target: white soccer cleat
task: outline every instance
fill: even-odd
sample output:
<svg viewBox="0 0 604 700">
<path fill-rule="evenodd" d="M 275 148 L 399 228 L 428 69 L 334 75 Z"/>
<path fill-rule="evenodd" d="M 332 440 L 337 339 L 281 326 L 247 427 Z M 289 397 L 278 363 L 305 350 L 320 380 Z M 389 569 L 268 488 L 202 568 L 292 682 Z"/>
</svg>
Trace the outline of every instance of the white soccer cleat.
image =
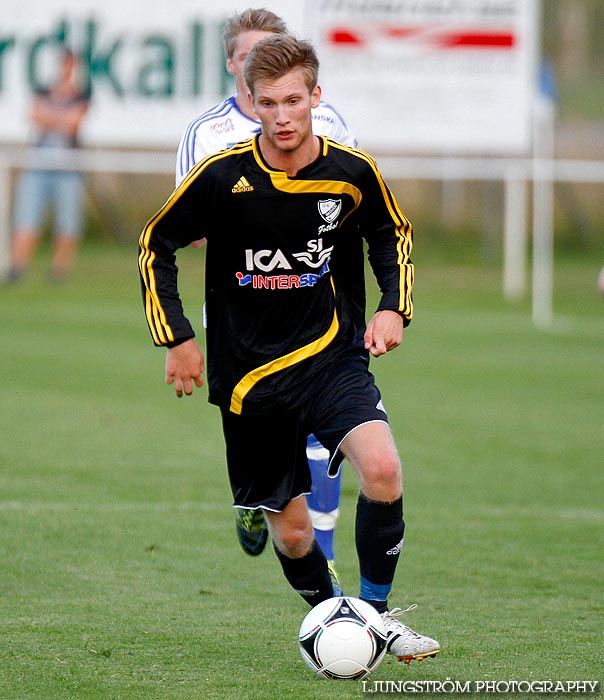
<svg viewBox="0 0 604 700">
<path fill-rule="evenodd" d="M 600 271 L 598 276 L 597 283 L 598 290 L 601 296 L 604 298 L 604 266 L 603 266 Z"/>
<path fill-rule="evenodd" d="M 391 654 L 397 656 L 399 660 L 408 664 L 414 659 L 421 661 L 428 657 L 434 657 L 440 652 L 440 644 L 435 640 L 417 633 L 401 622 L 397 618 L 418 606 L 412 605 L 406 609 L 396 608 L 382 614 L 382 618 L 388 635 L 387 651 Z"/>
</svg>

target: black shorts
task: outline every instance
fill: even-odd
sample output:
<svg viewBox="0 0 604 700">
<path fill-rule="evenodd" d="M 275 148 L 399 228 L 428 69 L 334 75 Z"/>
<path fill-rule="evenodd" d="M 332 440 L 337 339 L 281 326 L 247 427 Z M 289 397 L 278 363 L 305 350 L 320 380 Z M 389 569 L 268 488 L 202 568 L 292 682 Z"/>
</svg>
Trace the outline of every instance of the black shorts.
<svg viewBox="0 0 604 700">
<path fill-rule="evenodd" d="M 313 434 L 330 453 L 329 476 L 336 476 L 343 459 L 339 447 L 348 434 L 362 424 L 374 421 L 387 422 L 386 412 L 382 405 L 380 393 L 362 355 L 357 355 L 335 368 L 326 379 L 319 384 L 311 400 L 288 411 L 262 415 L 237 415 L 225 408 L 221 408 L 229 477 L 235 506 L 252 509 L 261 507 L 272 511 L 281 512 L 293 498 L 310 493 L 311 477 L 306 454 L 307 436 Z"/>
</svg>

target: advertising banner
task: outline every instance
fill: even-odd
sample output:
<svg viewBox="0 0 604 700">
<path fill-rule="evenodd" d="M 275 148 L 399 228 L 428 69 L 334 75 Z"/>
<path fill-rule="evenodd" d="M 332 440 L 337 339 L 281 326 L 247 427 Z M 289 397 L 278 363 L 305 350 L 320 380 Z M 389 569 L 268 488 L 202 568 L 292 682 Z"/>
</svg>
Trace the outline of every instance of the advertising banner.
<svg viewBox="0 0 604 700">
<path fill-rule="evenodd" d="M 141 0 L 104 0 L 103 4 L 95 0 L 7 0 L 0 25 L 0 143 L 25 143 L 29 137 L 27 114 L 33 91 L 48 84 L 53 79 L 61 46 L 68 46 L 82 55 L 83 70 L 92 92 L 91 108 L 83 129 L 83 140 L 87 145 L 137 147 L 175 147 L 188 121 L 233 92 L 234 87 L 225 69 L 221 38 L 222 24 L 227 16 L 250 5 L 222 0 L 203 1 L 186 0 L 158 3 Z M 294 0 L 281 0 L 264 4 L 286 20 L 292 31 L 300 32 L 303 27 L 303 4 Z"/>
<path fill-rule="evenodd" d="M 407 153 L 445 154 L 512 153 L 526 151 L 530 144 L 530 120 L 537 69 L 537 0 L 280 0 L 260 4 L 280 14 L 296 34 L 312 39 L 321 59 L 321 82 L 324 98 L 340 112 L 367 150 L 388 154 Z M 67 45 L 82 54 L 82 69 L 92 92 L 91 108 L 82 132 L 85 145 L 174 149 L 188 121 L 232 92 L 234 87 L 225 69 L 220 27 L 228 15 L 249 5 L 224 1 L 174 0 L 170 3 L 150 3 L 146 0 L 56 0 L 7 0 L 0 26 L 0 143 L 26 143 L 31 137 L 27 114 L 33 91 L 50 83 L 60 48 Z"/>
<path fill-rule="evenodd" d="M 321 60 L 322 79 L 328 89 L 327 96 L 347 116 L 361 143 L 367 148 L 388 153 L 419 153 L 438 154 L 523 152 L 530 147 L 531 115 L 537 71 L 537 38 L 538 8 L 536 0 L 311 0 L 308 20 Z"/>
</svg>

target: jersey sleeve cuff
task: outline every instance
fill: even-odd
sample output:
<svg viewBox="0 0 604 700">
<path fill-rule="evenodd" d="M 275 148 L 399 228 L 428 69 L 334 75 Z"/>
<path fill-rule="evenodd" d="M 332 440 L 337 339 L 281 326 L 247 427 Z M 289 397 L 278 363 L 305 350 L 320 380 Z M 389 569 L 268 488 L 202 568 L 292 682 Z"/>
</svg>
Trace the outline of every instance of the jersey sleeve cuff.
<svg viewBox="0 0 604 700">
<path fill-rule="evenodd" d="M 166 343 L 165 346 L 170 349 L 182 344 L 183 343 L 190 339 L 194 338 L 196 334 L 192 333 L 194 334 L 188 336 L 176 339 L 173 341 Z"/>
</svg>

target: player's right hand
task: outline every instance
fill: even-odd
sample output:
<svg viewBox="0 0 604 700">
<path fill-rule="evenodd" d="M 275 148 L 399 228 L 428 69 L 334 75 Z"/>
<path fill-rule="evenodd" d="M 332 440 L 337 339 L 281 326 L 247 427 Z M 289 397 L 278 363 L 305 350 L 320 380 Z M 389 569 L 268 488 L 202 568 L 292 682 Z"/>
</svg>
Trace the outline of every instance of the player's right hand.
<svg viewBox="0 0 604 700">
<path fill-rule="evenodd" d="M 167 350 L 165 366 L 165 380 L 168 385 L 174 385 L 176 396 L 181 399 L 183 393 L 190 396 L 193 392 L 193 384 L 200 388 L 203 384 L 204 358 L 198 345 L 193 338 Z"/>
</svg>

